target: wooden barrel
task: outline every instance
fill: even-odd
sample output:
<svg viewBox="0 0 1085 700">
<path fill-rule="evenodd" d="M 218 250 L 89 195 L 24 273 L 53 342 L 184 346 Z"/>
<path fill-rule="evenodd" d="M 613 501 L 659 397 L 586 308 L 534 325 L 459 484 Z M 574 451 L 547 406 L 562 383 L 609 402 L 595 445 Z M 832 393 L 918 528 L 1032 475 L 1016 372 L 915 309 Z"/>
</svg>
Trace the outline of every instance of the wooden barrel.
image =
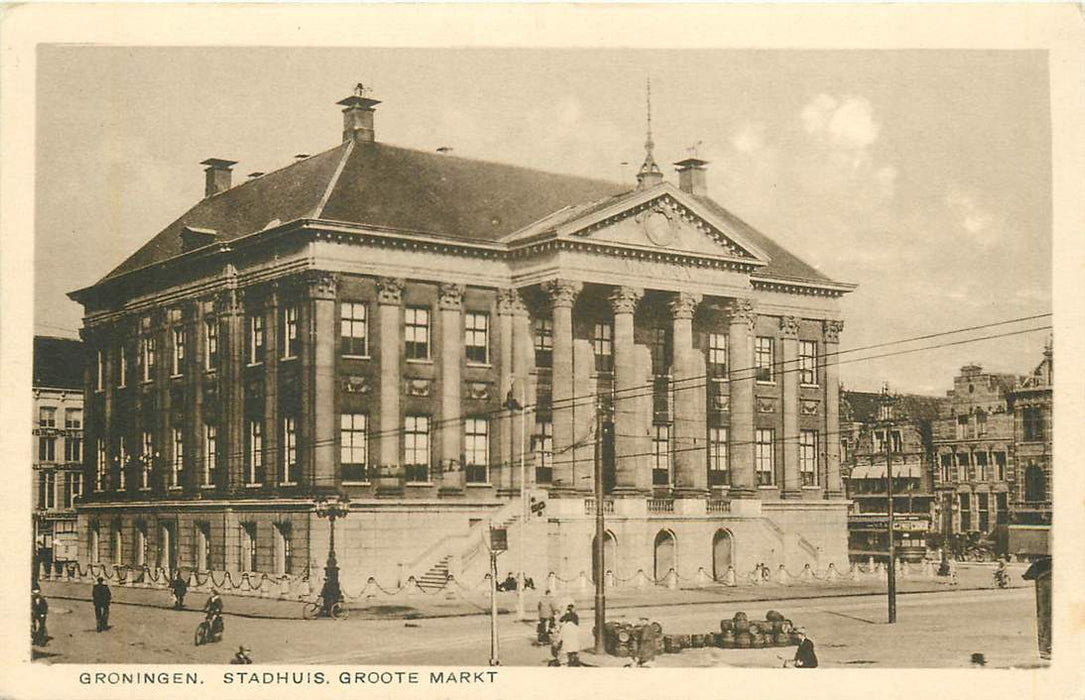
<svg viewBox="0 0 1085 700">
<path fill-rule="evenodd" d="M 631 654 L 630 648 L 626 645 L 620 645 L 616 647 L 614 654 L 616 656 L 624 658 L 629 657 Z"/>
<path fill-rule="evenodd" d="M 700 634 L 691 634 L 691 648 L 700 648 L 704 647 L 704 635 Z"/>
<path fill-rule="evenodd" d="M 653 629 L 657 635 L 661 635 L 663 630 L 662 625 L 657 622 L 651 622 L 650 625 Z"/>
<path fill-rule="evenodd" d="M 798 634 L 793 630 L 789 633 L 790 643 L 794 645 L 798 645 L 801 641 Z"/>
<path fill-rule="evenodd" d="M 722 633 L 721 638 L 721 648 L 734 648 L 736 645 L 736 637 L 734 632 L 730 628 Z"/>
<path fill-rule="evenodd" d="M 747 632 L 741 632 L 735 636 L 735 646 L 738 648 L 750 648 L 752 645 L 752 636 Z"/>
<path fill-rule="evenodd" d="M 664 635 L 662 639 L 663 645 L 663 649 L 665 653 L 677 653 L 679 650 L 675 642 L 673 635 Z"/>
<path fill-rule="evenodd" d="M 779 621 L 785 619 L 783 615 L 777 611 L 773 610 L 769 610 L 766 614 L 766 619 L 770 621 Z"/>
<path fill-rule="evenodd" d="M 721 619 L 720 624 L 720 631 L 723 632 L 734 631 L 734 621 L 731 619 Z"/>
<path fill-rule="evenodd" d="M 627 644 L 632 637 L 631 631 L 628 627 L 624 627 L 624 626 L 617 631 L 617 639 L 620 644 Z"/>
<path fill-rule="evenodd" d="M 680 634 L 676 636 L 677 641 L 680 649 L 685 649 L 691 647 L 691 635 L 687 634 Z"/>
<path fill-rule="evenodd" d="M 749 621 L 745 618 L 740 619 L 736 618 L 733 622 L 734 622 L 733 626 L 735 633 L 748 633 L 750 629 L 750 625 Z"/>
<path fill-rule="evenodd" d="M 765 623 L 762 622 L 749 622 L 748 625 L 747 630 L 751 635 L 756 636 L 762 633 L 762 629 Z"/>
<path fill-rule="evenodd" d="M 789 646 L 790 642 L 790 635 L 784 632 L 777 632 L 774 636 L 773 640 L 775 645 L 781 647 L 785 646 Z"/>
<path fill-rule="evenodd" d="M 778 623 L 779 627 L 778 631 L 785 633 L 790 633 L 793 628 L 793 623 L 789 620 L 783 620 Z"/>
</svg>

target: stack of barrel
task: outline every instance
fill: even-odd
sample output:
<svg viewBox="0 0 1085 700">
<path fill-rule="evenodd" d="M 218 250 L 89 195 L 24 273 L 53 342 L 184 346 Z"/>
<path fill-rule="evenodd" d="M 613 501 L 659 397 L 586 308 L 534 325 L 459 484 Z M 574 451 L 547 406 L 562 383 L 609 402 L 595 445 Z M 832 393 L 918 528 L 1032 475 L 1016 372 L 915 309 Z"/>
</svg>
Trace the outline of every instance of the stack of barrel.
<svg viewBox="0 0 1085 700">
<path fill-rule="evenodd" d="M 606 653 L 620 657 L 638 657 L 638 651 L 644 637 L 645 627 L 652 626 L 654 634 L 647 635 L 656 648 L 652 653 L 639 656 L 653 656 L 657 653 L 665 652 L 662 630 L 662 626 L 657 622 L 643 622 L 635 624 L 628 622 L 611 621 L 606 623 L 604 640 Z"/>
<path fill-rule="evenodd" d="M 765 620 L 750 621 L 745 612 L 737 612 L 732 618 L 720 620 L 720 632 L 711 631 L 703 634 L 668 635 L 663 636 L 663 644 L 665 653 L 677 653 L 686 648 L 716 647 L 721 648 L 758 648 L 797 645 L 799 640 L 791 621 L 775 610 L 769 610 Z"/>
</svg>

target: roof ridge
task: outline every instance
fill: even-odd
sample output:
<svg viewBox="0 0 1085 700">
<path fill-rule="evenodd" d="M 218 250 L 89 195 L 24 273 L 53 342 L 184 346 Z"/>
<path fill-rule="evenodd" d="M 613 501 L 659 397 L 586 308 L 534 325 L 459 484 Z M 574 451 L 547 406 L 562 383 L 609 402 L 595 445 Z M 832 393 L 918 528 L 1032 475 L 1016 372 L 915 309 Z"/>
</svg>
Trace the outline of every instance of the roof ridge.
<svg viewBox="0 0 1085 700">
<path fill-rule="evenodd" d="M 355 142 L 352 138 L 351 140 L 347 142 L 347 146 L 336 167 L 336 169 L 331 177 L 325 190 L 313 213 L 313 218 L 321 218 L 328 201 L 338 182 L 347 162 L 354 150 Z"/>
</svg>

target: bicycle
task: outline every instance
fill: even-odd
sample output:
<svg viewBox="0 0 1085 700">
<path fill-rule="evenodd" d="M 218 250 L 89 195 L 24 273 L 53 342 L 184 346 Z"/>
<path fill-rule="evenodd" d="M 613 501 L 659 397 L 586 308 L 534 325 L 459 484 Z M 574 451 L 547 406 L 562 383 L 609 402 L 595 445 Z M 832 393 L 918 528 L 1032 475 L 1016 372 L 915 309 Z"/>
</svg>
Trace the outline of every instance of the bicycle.
<svg viewBox="0 0 1085 700">
<path fill-rule="evenodd" d="M 204 620 L 197 626 L 194 637 L 195 645 L 198 646 L 209 643 L 220 641 L 224 631 L 224 623 L 220 615 L 215 615 Z"/>
<path fill-rule="evenodd" d="M 326 615 L 322 601 L 319 596 L 316 601 L 309 601 L 304 604 L 302 612 L 303 619 L 310 620 L 325 616 L 337 621 L 343 620 L 349 617 L 349 608 L 342 601 L 334 602 Z"/>
</svg>

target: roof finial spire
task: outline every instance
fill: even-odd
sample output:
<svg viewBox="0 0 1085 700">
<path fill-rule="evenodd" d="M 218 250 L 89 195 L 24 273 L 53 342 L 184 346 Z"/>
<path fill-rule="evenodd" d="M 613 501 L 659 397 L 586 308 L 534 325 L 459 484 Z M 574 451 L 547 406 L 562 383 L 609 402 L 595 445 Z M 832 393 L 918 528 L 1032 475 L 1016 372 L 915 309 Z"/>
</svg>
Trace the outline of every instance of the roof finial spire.
<svg viewBox="0 0 1085 700">
<path fill-rule="evenodd" d="M 638 189 L 646 189 L 662 182 L 662 173 L 655 161 L 653 151 L 655 145 L 652 136 L 651 89 L 650 74 L 646 79 L 646 96 L 647 132 L 645 144 L 646 157 L 637 175 Z"/>
</svg>

